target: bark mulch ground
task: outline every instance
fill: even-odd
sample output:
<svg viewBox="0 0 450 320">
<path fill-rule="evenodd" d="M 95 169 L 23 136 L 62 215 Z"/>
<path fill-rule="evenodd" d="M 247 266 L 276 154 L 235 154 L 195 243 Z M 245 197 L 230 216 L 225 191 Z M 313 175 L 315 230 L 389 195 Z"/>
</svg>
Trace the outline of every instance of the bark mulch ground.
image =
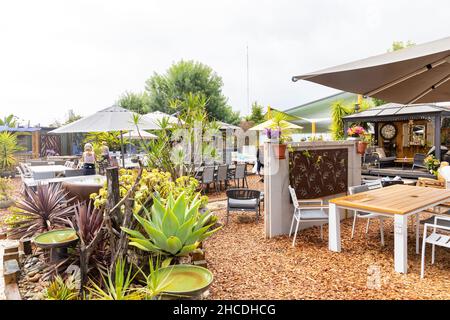
<svg viewBox="0 0 450 320">
<path fill-rule="evenodd" d="M 328 227 L 324 227 L 324 240 L 320 239 L 319 227 L 298 232 L 296 246 L 292 248 L 292 239 L 285 236 L 272 239 L 265 239 L 263 217 L 257 225 L 253 220 L 254 213 L 233 213 L 228 225 L 206 241 L 204 245 L 208 267 L 213 272 L 215 277 L 211 290 L 211 299 L 439 299 L 450 299 L 450 251 L 443 248 L 436 248 L 436 265 L 431 265 L 431 248 L 427 246 L 426 259 L 425 279 L 420 280 L 420 256 L 415 254 L 415 236 L 411 233 L 409 239 L 409 272 L 406 276 L 395 272 L 393 262 L 393 221 L 385 221 L 386 246 L 382 247 L 380 242 L 378 221 L 372 221 L 368 235 L 365 235 L 365 219 L 358 222 L 354 240 L 350 238 L 351 233 L 352 219 L 348 219 L 342 222 L 341 232 L 343 249 L 341 253 L 333 253 L 328 250 Z M 226 202 L 210 203 L 223 224 L 226 213 Z M 256 186 L 261 189 L 264 184 L 256 182 Z M 237 219 L 245 214 L 249 219 Z M 246 220 L 251 222 L 241 223 Z"/>
</svg>

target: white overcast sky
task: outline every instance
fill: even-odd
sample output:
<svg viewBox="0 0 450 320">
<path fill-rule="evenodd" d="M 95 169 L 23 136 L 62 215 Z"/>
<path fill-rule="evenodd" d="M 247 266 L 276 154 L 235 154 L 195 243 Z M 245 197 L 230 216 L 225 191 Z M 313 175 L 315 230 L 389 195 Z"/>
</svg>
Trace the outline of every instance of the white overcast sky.
<svg viewBox="0 0 450 320">
<path fill-rule="evenodd" d="M 154 72 L 163 73 L 172 63 L 182 59 L 194 59 L 209 65 L 223 78 L 225 95 L 229 98 L 229 104 L 243 114 L 247 114 L 246 75 L 246 47 L 248 43 L 250 58 L 250 100 L 283 109 L 334 93 L 331 89 L 306 82 L 291 83 L 291 76 L 385 52 L 394 40 L 410 40 L 420 43 L 450 36 L 450 0 L 309 0 L 271 1 L 259 0 L 239 1 L 211 0 L 75 1 L 17 0 L 0 2 L 0 118 L 12 112 L 32 124 L 47 125 L 56 119 L 63 120 L 69 108 L 82 115 L 88 115 L 115 102 L 124 91 L 142 91 L 146 79 Z"/>
</svg>

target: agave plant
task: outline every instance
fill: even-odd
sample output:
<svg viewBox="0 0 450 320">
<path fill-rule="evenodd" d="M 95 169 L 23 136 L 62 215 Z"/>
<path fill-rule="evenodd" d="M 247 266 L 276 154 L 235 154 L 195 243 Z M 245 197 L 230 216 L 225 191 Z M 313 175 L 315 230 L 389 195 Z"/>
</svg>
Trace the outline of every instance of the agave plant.
<svg viewBox="0 0 450 320">
<path fill-rule="evenodd" d="M 67 219 L 74 214 L 74 206 L 66 204 L 73 199 L 67 199 L 67 192 L 58 184 L 49 184 L 47 185 L 38 185 L 36 191 L 30 188 L 25 188 L 25 198 L 19 201 L 16 206 L 20 211 L 15 214 L 23 219 L 16 222 L 12 232 L 12 236 L 17 237 L 30 237 L 34 235 L 60 227 L 67 227 Z"/>
<path fill-rule="evenodd" d="M 154 197 L 154 202 L 151 208 L 151 214 L 145 210 L 145 218 L 134 213 L 134 216 L 144 230 L 147 235 L 145 237 L 140 231 L 123 228 L 121 229 L 129 234 L 131 242 L 129 244 L 142 250 L 170 256 L 181 256 L 186 255 L 195 250 L 201 241 L 208 237 L 218 230 L 219 228 L 209 231 L 216 221 L 216 217 L 211 215 L 207 210 L 205 213 L 200 213 L 199 208 L 201 203 L 198 194 L 190 204 L 187 200 L 184 192 L 175 201 L 171 193 L 169 194 L 165 207 L 158 198 Z"/>
</svg>

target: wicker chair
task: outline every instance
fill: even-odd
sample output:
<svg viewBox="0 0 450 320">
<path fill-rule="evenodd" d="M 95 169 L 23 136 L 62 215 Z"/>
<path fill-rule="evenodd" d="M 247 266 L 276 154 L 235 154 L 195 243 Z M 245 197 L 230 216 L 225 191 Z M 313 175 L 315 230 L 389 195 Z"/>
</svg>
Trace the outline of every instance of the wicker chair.
<svg viewBox="0 0 450 320">
<path fill-rule="evenodd" d="M 260 212 L 260 207 L 261 191 L 257 190 L 245 189 L 230 189 L 226 191 L 227 197 L 227 209 L 226 224 L 228 224 L 230 211 L 254 211 L 256 215 L 256 220 L 258 223 Z"/>
<path fill-rule="evenodd" d="M 224 165 L 219 165 L 218 168 L 217 173 L 215 177 L 216 182 L 215 183 L 216 187 L 216 191 L 219 192 L 221 188 L 222 184 L 222 182 L 224 183 L 224 187 L 226 190 L 228 183 L 228 165 L 226 164 L 222 164 Z"/>
</svg>

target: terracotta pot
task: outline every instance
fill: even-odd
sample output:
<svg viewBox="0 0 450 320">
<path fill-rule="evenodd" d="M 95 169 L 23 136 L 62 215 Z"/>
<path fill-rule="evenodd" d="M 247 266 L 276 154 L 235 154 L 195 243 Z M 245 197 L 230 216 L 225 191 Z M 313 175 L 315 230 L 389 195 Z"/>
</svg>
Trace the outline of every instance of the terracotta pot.
<svg viewBox="0 0 450 320">
<path fill-rule="evenodd" d="M 357 145 L 357 153 L 362 154 L 360 155 L 364 155 L 367 148 L 368 143 L 367 142 L 359 141 Z"/>
<path fill-rule="evenodd" d="M 274 144 L 274 152 L 275 158 L 280 159 L 284 159 L 286 158 L 285 153 L 286 153 L 286 149 L 287 145 L 285 144 Z"/>
</svg>

